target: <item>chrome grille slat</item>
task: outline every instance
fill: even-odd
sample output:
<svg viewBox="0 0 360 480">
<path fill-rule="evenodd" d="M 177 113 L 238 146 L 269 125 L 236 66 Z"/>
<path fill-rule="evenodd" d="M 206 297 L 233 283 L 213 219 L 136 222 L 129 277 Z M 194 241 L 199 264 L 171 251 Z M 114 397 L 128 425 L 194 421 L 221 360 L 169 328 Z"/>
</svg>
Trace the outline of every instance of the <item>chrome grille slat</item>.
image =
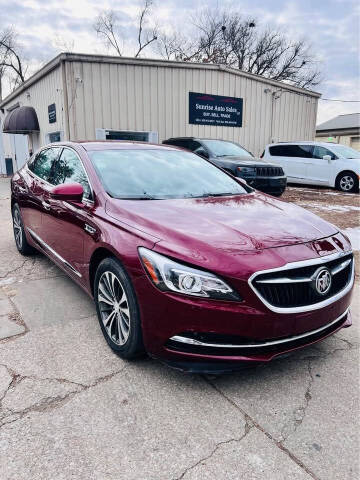
<svg viewBox="0 0 360 480">
<path fill-rule="evenodd" d="M 352 252 L 349 251 L 345 252 L 341 252 L 316 259 L 312 259 L 308 261 L 294 262 L 283 267 L 254 273 L 249 280 L 249 285 L 256 294 L 270 310 L 281 313 L 290 313 L 314 310 L 325 306 L 335 301 L 344 295 L 351 289 L 354 279 L 354 265 Z M 319 295 L 313 287 L 314 276 L 319 267 L 326 267 L 331 271 L 332 277 L 332 284 L 331 288 L 327 294 L 323 296 Z"/>
</svg>

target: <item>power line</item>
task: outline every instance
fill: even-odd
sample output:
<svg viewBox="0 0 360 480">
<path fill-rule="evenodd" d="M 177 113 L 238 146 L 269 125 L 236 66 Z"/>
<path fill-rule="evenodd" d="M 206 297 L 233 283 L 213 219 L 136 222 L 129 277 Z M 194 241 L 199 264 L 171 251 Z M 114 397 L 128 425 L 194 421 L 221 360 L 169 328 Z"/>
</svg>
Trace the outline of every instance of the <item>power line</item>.
<svg viewBox="0 0 360 480">
<path fill-rule="evenodd" d="M 339 102 L 348 103 L 360 103 L 360 100 L 350 100 L 334 99 L 325 98 L 321 98 L 318 100 L 329 101 Z"/>
</svg>

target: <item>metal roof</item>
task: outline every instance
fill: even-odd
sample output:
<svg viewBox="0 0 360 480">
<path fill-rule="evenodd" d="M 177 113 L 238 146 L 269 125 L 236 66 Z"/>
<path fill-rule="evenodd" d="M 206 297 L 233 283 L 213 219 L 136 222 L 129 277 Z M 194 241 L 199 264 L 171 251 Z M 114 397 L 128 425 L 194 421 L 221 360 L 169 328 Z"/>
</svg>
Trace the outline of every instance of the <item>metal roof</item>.
<svg viewBox="0 0 360 480">
<path fill-rule="evenodd" d="M 348 114 L 340 115 L 321 124 L 316 127 L 316 132 L 323 131 L 340 130 L 349 129 L 360 128 L 360 113 L 354 113 L 352 114 Z"/>
<path fill-rule="evenodd" d="M 279 88 L 297 93 L 301 95 L 307 95 L 318 98 L 322 95 L 320 93 L 287 84 L 283 82 L 277 81 L 229 67 L 225 65 L 204 63 L 186 62 L 158 59 L 126 57 L 86 54 L 67 53 L 61 53 L 50 61 L 4 99 L 0 103 L 0 108 L 2 108 L 21 93 L 60 65 L 65 62 L 112 63 L 130 65 L 137 65 L 176 68 L 201 69 L 223 71 L 231 74 L 248 78 Z"/>
</svg>

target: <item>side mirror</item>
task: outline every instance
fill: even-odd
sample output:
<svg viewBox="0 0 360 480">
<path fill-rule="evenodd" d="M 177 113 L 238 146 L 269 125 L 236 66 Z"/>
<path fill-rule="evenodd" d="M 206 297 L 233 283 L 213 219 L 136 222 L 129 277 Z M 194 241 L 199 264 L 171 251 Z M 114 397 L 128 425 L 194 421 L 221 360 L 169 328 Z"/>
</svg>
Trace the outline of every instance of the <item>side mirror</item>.
<svg viewBox="0 0 360 480">
<path fill-rule="evenodd" d="M 70 183 L 66 184 L 61 184 L 53 188 L 50 193 L 50 197 L 54 199 L 71 202 L 81 203 L 83 196 L 84 192 L 83 187 L 80 183 Z"/>
<path fill-rule="evenodd" d="M 332 159 L 333 158 L 329 155 L 324 155 L 323 158 L 323 160 L 330 162 Z"/>
<path fill-rule="evenodd" d="M 208 154 L 204 149 L 200 148 L 197 150 L 193 152 L 200 156 L 207 159 L 209 158 L 209 156 Z"/>
</svg>

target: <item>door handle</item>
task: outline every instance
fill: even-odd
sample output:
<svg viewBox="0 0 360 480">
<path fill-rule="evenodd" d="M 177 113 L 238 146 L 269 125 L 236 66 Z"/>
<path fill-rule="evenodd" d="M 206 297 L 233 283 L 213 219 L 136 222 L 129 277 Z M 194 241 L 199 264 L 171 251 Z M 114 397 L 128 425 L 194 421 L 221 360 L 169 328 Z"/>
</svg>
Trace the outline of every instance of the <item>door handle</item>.
<svg viewBox="0 0 360 480">
<path fill-rule="evenodd" d="M 49 211 L 51 208 L 50 204 L 44 201 L 42 201 L 42 205 L 44 208 L 44 209 Z"/>
</svg>

